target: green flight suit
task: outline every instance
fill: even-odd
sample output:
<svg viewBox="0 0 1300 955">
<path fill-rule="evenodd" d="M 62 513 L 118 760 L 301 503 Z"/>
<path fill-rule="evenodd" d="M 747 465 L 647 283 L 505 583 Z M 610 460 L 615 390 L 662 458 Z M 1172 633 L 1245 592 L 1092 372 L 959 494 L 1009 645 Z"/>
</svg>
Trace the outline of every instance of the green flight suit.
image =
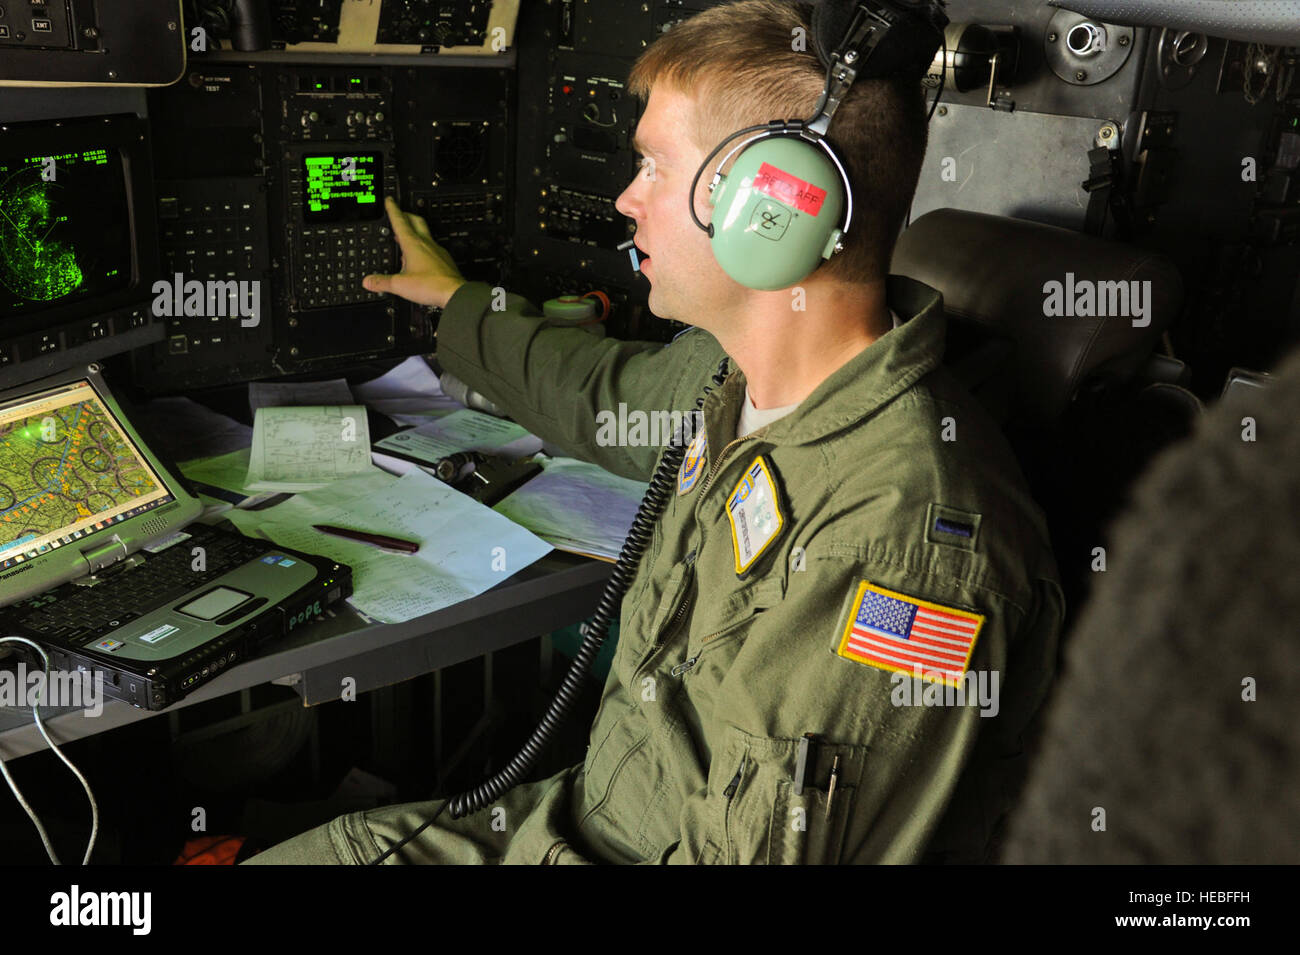
<svg viewBox="0 0 1300 955">
<path fill-rule="evenodd" d="M 889 277 L 887 302 L 903 321 L 832 374 L 789 415 L 733 441 L 746 383 L 735 367 L 702 406 L 707 447 L 697 468 L 684 467 L 622 605 L 620 639 L 583 765 L 511 791 L 493 808 L 457 821 L 445 815 L 388 862 L 664 862 L 679 863 L 981 861 L 1022 766 L 1021 735 L 1051 684 L 1064 608 L 1045 523 L 999 430 L 941 365 L 946 327 L 939 293 L 913 279 Z M 490 286 L 472 281 L 456 292 L 441 316 L 437 351 L 442 364 L 535 433 L 618 474 L 647 480 L 663 448 L 605 445 L 598 412 L 691 410 L 724 354 L 711 333 L 692 329 L 670 345 L 594 338 L 580 330 L 547 327 L 532 304 L 512 294 L 496 312 Z M 839 652 L 864 598 L 882 590 L 893 594 L 893 610 L 928 607 L 982 618 L 967 669 L 998 676 L 996 707 L 939 696 L 943 688 Z M 437 801 L 346 815 L 254 858 L 259 862 L 368 862 L 430 816 Z M 772 475 L 784 526 L 742 575 L 727 504 L 760 454 Z M 800 737 L 817 734 L 798 795 L 795 782 Z"/>
</svg>

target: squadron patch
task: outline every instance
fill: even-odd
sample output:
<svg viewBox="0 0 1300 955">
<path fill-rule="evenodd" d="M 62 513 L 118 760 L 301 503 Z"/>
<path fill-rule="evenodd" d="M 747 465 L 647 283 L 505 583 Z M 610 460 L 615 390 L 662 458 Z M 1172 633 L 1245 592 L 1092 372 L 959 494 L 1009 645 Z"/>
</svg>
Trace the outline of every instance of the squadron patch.
<svg viewBox="0 0 1300 955">
<path fill-rule="evenodd" d="M 862 580 L 858 584 L 847 623 L 838 640 L 837 655 L 872 667 L 921 676 L 926 680 L 957 686 L 967 669 L 978 634 L 985 619 L 983 615 L 901 594 Z"/>
<path fill-rule="evenodd" d="M 726 507 L 733 537 L 736 573 L 743 576 L 747 571 L 781 533 L 784 522 L 779 493 L 768 460 L 761 455 L 755 459 L 728 498 Z"/>
<path fill-rule="evenodd" d="M 704 471 L 707 453 L 707 434 L 702 426 L 699 432 L 687 448 L 679 473 L 679 484 L 677 494 L 683 495 L 691 491 Z"/>
</svg>

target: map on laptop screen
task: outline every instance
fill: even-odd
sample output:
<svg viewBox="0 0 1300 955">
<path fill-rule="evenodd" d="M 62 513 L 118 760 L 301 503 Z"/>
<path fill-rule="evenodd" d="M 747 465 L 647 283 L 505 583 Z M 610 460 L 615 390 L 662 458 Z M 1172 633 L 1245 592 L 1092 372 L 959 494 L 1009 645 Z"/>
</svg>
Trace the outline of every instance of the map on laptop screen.
<svg viewBox="0 0 1300 955">
<path fill-rule="evenodd" d="M 80 381 L 0 407 L 0 570 L 40 555 L 174 499 L 88 381 Z"/>
</svg>

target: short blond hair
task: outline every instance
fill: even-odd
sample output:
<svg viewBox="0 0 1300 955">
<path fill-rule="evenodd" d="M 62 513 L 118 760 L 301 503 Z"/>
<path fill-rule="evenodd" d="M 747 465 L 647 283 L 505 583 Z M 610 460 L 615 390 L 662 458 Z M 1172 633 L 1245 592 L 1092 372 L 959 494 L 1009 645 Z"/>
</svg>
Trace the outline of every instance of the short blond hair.
<svg viewBox="0 0 1300 955">
<path fill-rule="evenodd" d="M 827 75 L 813 48 L 810 4 L 770 0 L 742 0 L 703 11 L 656 39 L 635 62 L 629 77 L 628 90 L 644 102 L 657 82 L 696 98 L 692 141 L 705 155 L 733 131 L 775 119 L 810 119 Z M 854 216 L 845 250 L 820 267 L 815 274 L 846 282 L 867 282 L 887 276 L 892 252 L 914 194 L 928 138 L 924 95 L 919 81 L 892 78 L 857 81 L 836 112 L 827 137 L 844 164 L 854 194 Z M 792 49 L 801 34 L 805 50 Z"/>
</svg>

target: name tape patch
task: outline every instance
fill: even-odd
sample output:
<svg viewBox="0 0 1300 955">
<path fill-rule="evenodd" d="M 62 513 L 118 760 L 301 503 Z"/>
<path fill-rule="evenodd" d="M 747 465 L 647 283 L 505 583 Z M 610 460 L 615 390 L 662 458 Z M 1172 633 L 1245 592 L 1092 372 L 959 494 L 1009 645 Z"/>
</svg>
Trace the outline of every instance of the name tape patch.
<svg viewBox="0 0 1300 955">
<path fill-rule="evenodd" d="M 760 455 L 754 461 L 728 497 L 726 507 L 733 538 L 736 574 L 743 575 L 779 536 L 785 524 L 777 487 L 769 464 L 764 456 Z"/>
</svg>

